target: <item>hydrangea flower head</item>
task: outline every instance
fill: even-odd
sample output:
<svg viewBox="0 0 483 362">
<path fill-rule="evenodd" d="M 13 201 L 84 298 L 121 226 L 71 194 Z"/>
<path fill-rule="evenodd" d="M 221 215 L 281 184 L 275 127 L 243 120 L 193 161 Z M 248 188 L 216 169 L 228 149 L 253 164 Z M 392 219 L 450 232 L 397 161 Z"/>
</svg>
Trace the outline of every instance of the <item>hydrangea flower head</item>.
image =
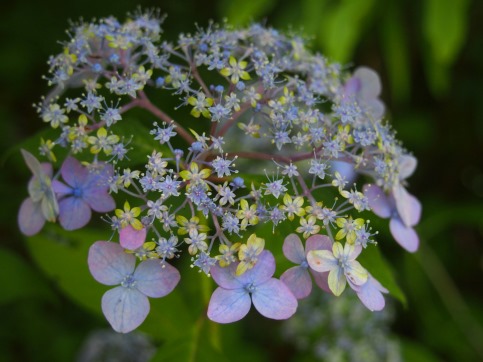
<svg viewBox="0 0 483 362">
<path fill-rule="evenodd" d="M 179 272 L 169 264 L 162 264 L 157 260 L 148 260 L 141 262 L 136 268 L 136 259 L 134 255 L 125 253 L 122 247 L 117 243 L 102 241 L 97 241 L 90 247 L 88 258 L 89 269 L 94 278 L 100 283 L 111 286 L 119 285 L 105 293 L 102 299 L 102 309 L 105 316 L 115 331 L 122 333 L 127 333 L 137 328 L 146 318 L 150 309 L 148 297 L 159 298 L 167 295 L 175 288 L 180 279 Z"/>
<path fill-rule="evenodd" d="M 210 300 L 208 308 L 208 317 L 212 320 L 219 323 L 229 323 L 237 321 L 245 317 L 248 313 L 251 307 L 252 302 L 259 313 L 268 318 L 280 320 L 281 319 L 287 319 L 293 315 L 297 308 L 297 300 L 286 285 L 281 281 L 272 277 L 275 271 L 275 261 L 273 255 L 268 251 L 263 251 L 259 256 L 258 260 L 254 267 L 248 270 L 243 274 L 239 276 L 236 273 L 236 263 L 231 264 L 227 267 L 223 268 L 218 265 L 213 266 L 210 271 L 213 278 L 219 286 L 213 294 Z"/>
</svg>

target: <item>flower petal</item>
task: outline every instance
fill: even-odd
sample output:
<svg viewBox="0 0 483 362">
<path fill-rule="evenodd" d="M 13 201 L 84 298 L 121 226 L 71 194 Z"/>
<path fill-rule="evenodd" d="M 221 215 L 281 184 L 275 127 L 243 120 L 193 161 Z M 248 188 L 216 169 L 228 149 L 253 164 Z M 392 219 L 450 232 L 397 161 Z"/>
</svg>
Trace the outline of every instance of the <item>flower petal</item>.
<svg viewBox="0 0 483 362">
<path fill-rule="evenodd" d="M 211 267 L 210 273 L 216 283 L 221 287 L 225 289 L 238 289 L 243 287 L 243 285 L 236 276 L 236 270 L 238 263 L 233 263 L 226 267 L 222 267 L 217 264 Z"/>
<path fill-rule="evenodd" d="M 361 81 L 361 86 L 360 90 L 357 95 L 360 99 L 366 100 L 370 100 L 376 98 L 380 95 L 381 91 L 381 84 L 380 79 L 377 73 L 373 70 L 367 67 L 359 67 L 354 71 L 353 77 L 357 78 Z"/>
<path fill-rule="evenodd" d="M 368 277 L 368 273 L 366 269 L 362 267 L 362 266 L 358 261 L 352 260 L 351 262 L 347 263 L 347 267 L 345 269 L 345 274 L 347 278 L 352 283 L 355 285 L 361 285 L 365 283 L 366 283 Z"/>
<path fill-rule="evenodd" d="M 210 320 L 219 323 L 231 323 L 239 320 L 245 317 L 248 313 L 251 307 L 251 302 L 249 294 L 243 289 L 232 289 L 230 290 L 218 287 L 212 295 L 209 303 L 207 315 Z"/>
<path fill-rule="evenodd" d="M 120 245 L 125 249 L 134 250 L 142 246 L 145 240 L 146 240 L 147 230 L 145 227 L 139 230 L 133 228 L 131 225 L 127 225 L 127 226 L 121 229 L 119 233 L 120 239 Z"/>
<path fill-rule="evenodd" d="M 133 273 L 135 266 L 136 258 L 134 255 L 125 253 L 122 247 L 117 243 L 102 241 L 97 241 L 90 247 L 88 255 L 88 263 L 89 269 L 94 278 L 99 282 L 106 285 L 116 285 L 121 283 L 125 277 Z"/>
<path fill-rule="evenodd" d="M 86 167 L 83 167 L 80 162 L 76 159 L 72 157 L 67 157 L 63 163 L 61 169 L 61 173 L 63 178 L 68 185 L 73 186 L 82 185 L 85 181 L 89 173 Z"/>
<path fill-rule="evenodd" d="M 121 333 L 127 333 L 137 328 L 144 321 L 148 314 L 150 309 L 148 298 L 136 289 L 119 286 L 106 292 L 102 298 L 102 309 L 105 316 L 115 331 Z"/>
<path fill-rule="evenodd" d="M 253 283 L 254 285 L 258 285 L 270 279 L 274 275 L 276 265 L 275 260 L 272 253 L 266 250 L 265 250 L 259 254 L 257 262 L 254 267 L 250 269 L 243 274 L 238 277 L 238 280 L 244 285 Z"/>
<path fill-rule="evenodd" d="M 328 293 L 329 293 L 333 294 L 329 287 L 328 282 L 328 278 L 329 272 L 316 272 L 315 270 L 311 269 L 310 268 L 310 273 L 311 273 L 314 279 L 315 284 L 321 289 Z"/>
<path fill-rule="evenodd" d="M 356 290 L 357 295 L 361 301 L 369 310 L 374 311 L 379 311 L 383 309 L 385 305 L 385 300 L 381 292 L 387 293 L 388 292 L 377 280 L 370 276 L 365 284 L 361 285 L 357 291 Z"/>
<path fill-rule="evenodd" d="M 281 275 L 280 280 L 290 289 L 294 296 L 298 299 L 302 299 L 307 297 L 311 293 L 312 287 L 312 282 L 307 268 L 300 266 L 296 266 L 287 270 Z"/>
<path fill-rule="evenodd" d="M 330 271 L 328 278 L 328 284 L 330 289 L 333 293 L 334 295 L 339 296 L 341 295 L 344 290 L 346 286 L 346 276 L 345 276 L 343 268 L 339 267 L 336 268 Z"/>
<path fill-rule="evenodd" d="M 389 218 L 392 213 L 392 208 L 389 199 L 385 194 L 381 188 L 375 185 L 368 185 L 363 186 L 363 194 L 367 197 L 369 205 L 375 214 L 382 218 Z"/>
<path fill-rule="evenodd" d="M 411 176 L 415 170 L 417 166 L 417 159 L 413 156 L 406 154 L 408 155 L 404 155 L 399 158 L 399 176 L 400 180 L 403 180 Z"/>
<path fill-rule="evenodd" d="M 328 236 L 324 235 L 316 234 L 318 235 L 313 235 L 308 238 L 306 242 L 306 255 L 309 251 L 314 250 L 332 250 L 332 242 Z"/>
<path fill-rule="evenodd" d="M 404 187 L 399 185 L 393 189 L 393 194 L 396 205 L 397 210 L 400 218 L 406 226 L 410 227 L 415 225 L 419 220 L 421 212 L 421 206 L 418 200 L 412 195 L 408 193 Z"/>
<path fill-rule="evenodd" d="M 24 235 L 31 236 L 37 234 L 41 230 L 45 223 L 45 219 L 42 212 L 40 202 L 34 203 L 29 197 L 22 202 L 18 215 L 18 223 L 20 230 Z"/>
<path fill-rule="evenodd" d="M 393 217 L 390 221 L 390 229 L 391 233 L 396 241 L 405 249 L 410 252 L 414 252 L 418 249 L 419 245 L 419 238 L 417 234 L 413 228 L 405 226 L 401 220 L 397 217 Z"/>
<path fill-rule="evenodd" d="M 338 261 L 334 256 L 331 251 L 325 250 L 312 250 L 307 255 L 307 260 L 310 267 L 314 270 L 318 272 L 326 272 L 332 270 L 338 266 Z"/>
<path fill-rule="evenodd" d="M 419 223 L 419 222 L 421 215 L 422 208 L 421 204 L 417 198 L 410 194 L 409 193 L 410 203 L 410 214 L 411 216 L 409 226 L 414 226 Z"/>
<path fill-rule="evenodd" d="M 52 188 L 55 193 L 59 198 L 64 196 L 72 194 L 73 191 L 71 187 L 66 185 L 63 183 L 57 180 L 53 180 L 52 183 Z"/>
<path fill-rule="evenodd" d="M 86 225 L 89 221 L 91 217 L 91 211 L 87 203 L 80 198 L 71 196 L 73 197 L 67 197 L 59 201 L 59 220 L 62 227 L 67 230 L 73 230 L 81 228 Z"/>
<path fill-rule="evenodd" d="M 146 260 L 139 264 L 134 273 L 134 278 L 136 281 L 135 287 L 141 292 L 149 297 L 158 298 L 163 297 L 172 292 L 180 280 L 180 275 L 177 269 L 167 263 L 161 264 L 160 260 Z"/>
<path fill-rule="evenodd" d="M 303 245 L 298 235 L 294 234 L 289 234 L 285 239 L 283 245 L 283 253 L 287 259 L 297 264 L 301 264 L 305 259 L 305 254 Z"/>
<path fill-rule="evenodd" d="M 279 320 L 288 319 L 295 313 L 298 305 L 297 300 L 287 286 L 282 281 L 272 278 L 258 286 L 256 290 L 252 295 L 253 304 L 260 314 L 268 318 Z"/>
<path fill-rule="evenodd" d="M 99 212 L 109 212 L 115 209 L 115 202 L 112 196 L 105 189 L 101 188 L 90 188 L 84 191 L 83 198 L 94 211 Z"/>
</svg>

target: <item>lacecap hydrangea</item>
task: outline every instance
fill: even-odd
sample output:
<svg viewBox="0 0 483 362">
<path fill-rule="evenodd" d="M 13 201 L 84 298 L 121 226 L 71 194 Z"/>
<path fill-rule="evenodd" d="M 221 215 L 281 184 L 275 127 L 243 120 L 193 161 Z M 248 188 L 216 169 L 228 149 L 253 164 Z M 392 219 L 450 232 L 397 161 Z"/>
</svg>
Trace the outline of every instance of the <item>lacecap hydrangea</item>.
<svg viewBox="0 0 483 362">
<path fill-rule="evenodd" d="M 265 318 L 287 319 L 296 312 L 298 300 L 309 296 L 314 285 L 337 297 L 349 286 L 369 310 L 382 310 L 387 289 L 356 260 L 367 248 L 375 248 L 377 232 L 361 214 L 365 209 L 390 220 L 390 229 L 396 241 L 409 252 L 417 251 L 419 240 L 414 228 L 420 219 L 421 205 L 406 189 L 407 179 L 416 168 L 416 158 L 402 147 L 384 117 L 385 107 L 379 97 L 382 88 L 377 73 L 363 66 L 352 73 L 320 54 L 308 51 L 305 39 L 257 24 L 241 29 L 211 23 L 192 34 L 181 34 L 174 43 L 162 39 L 162 19 L 157 12 L 137 12 L 123 23 L 112 17 L 73 25 L 60 53 L 49 58 L 48 84 L 54 88 L 36 105 L 40 118 L 57 132 L 53 138 L 40 140 L 40 161 L 26 149 L 21 152 L 32 174 L 27 197 L 19 209 L 18 224 L 25 236 L 39 233 L 46 222 L 57 222 L 66 230 L 76 230 L 88 224 L 94 211 L 108 222 L 105 240 L 93 240 L 87 262 L 95 280 L 113 287 L 102 298 L 102 310 L 115 331 L 128 332 L 142 324 L 150 309 L 149 299 L 169 295 L 181 278 L 192 278 L 188 271 L 181 275 L 171 262 L 181 256 L 191 258 L 191 266 L 211 276 L 218 285 L 207 307 L 209 319 L 226 324 L 242 319 L 253 305 Z M 285 269 L 280 279 L 274 277 L 277 259 L 273 254 L 286 258 Z"/>
</svg>

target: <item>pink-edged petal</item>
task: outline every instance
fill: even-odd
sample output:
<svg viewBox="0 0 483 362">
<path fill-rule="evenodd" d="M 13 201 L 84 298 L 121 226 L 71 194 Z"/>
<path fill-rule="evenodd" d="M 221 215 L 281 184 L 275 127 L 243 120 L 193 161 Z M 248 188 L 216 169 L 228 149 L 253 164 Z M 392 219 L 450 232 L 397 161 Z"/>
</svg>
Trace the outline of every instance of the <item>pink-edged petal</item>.
<svg viewBox="0 0 483 362">
<path fill-rule="evenodd" d="M 67 230 L 73 230 L 81 228 L 86 225 L 89 221 L 91 217 L 91 210 L 86 202 L 80 198 L 76 197 L 67 197 L 59 201 L 59 220 L 62 227 Z"/>
<path fill-rule="evenodd" d="M 390 221 L 390 229 L 391 233 L 396 241 L 405 249 L 410 252 L 416 252 L 419 246 L 419 238 L 417 234 L 413 228 L 405 226 L 401 220 L 397 217 L 393 217 Z"/>
<path fill-rule="evenodd" d="M 303 245 L 298 235 L 294 234 L 289 234 L 285 239 L 283 245 L 283 253 L 287 259 L 297 264 L 301 264 L 305 259 L 305 254 Z"/>
<path fill-rule="evenodd" d="M 411 176 L 414 172 L 417 166 L 417 160 L 414 156 L 408 155 L 404 155 L 399 158 L 399 176 L 400 180 L 403 180 Z"/>
<path fill-rule="evenodd" d="M 314 250 L 332 250 L 332 242 L 328 236 L 324 235 L 316 234 L 318 235 L 313 235 L 308 238 L 306 242 L 306 255 L 309 251 Z"/>
<path fill-rule="evenodd" d="M 287 270 L 281 275 L 280 280 L 290 289 L 293 294 L 297 299 L 301 299 L 305 298 L 310 295 L 312 288 L 312 282 L 307 268 L 300 266 L 296 266 Z"/>
<path fill-rule="evenodd" d="M 361 83 L 361 88 L 357 95 L 361 99 L 366 100 L 370 100 L 376 98 L 380 95 L 381 91 L 381 84 L 380 79 L 377 73 L 373 70 L 367 67 L 359 67 L 354 71 L 353 77 L 359 79 Z"/>
<path fill-rule="evenodd" d="M 358 296 L 361 301 L 369 310 L 374 311 L 379 311 L 383 309 L 385 305 L 385 300 L 382 294 L 388 292 L 377 280 L 370 276 L 366 283 L 359 287 L 356 292 Z"/>
<path fill-rule="evenodd" d="M 231 323 L 242 319 L 247 315 L 251 307 L 251 302 L 249 294 L 243 289 L 232 289 L 230 290 L 218 287 L 212 295 L 209 303 L 207 315 L 210 320 L 219 323 Z"/>
<path fill-rule="evenodd" d="M 255 307 L 259 313 L 268 318 L 279 320 L 288 319 L 295 313 L 298 305 L 297 300 L 288 287 L 282 282 L 282 281 L 272 278 L 267 281 L 256 288 L 252 295 L 252 300 Z"/>
<path fill-rule="evenodd" d="M 177 269 L 167 263 L 161 264 L 159 260 L 146 260 L 139 264 L 134 273 L 134 278 L 136 282 L 135 287 L 141 292 L 149 297 L 158 298 L 163 297 L 172 292 L 180 280 L 180 275 Z"/>
<path fill-rule="evenodd" d="M 314 270 L 318 272 L 327 272 L 337 267 L 338 265 L 338 259 L 336 259 L 331 251 L 325 250 L 312 250 L 307 255 L 307 260 L 310 267 Z"/>
<path fill-rule="evenodd" d="M 135 250 L 143 245 L 147 234 L 147 230 L 144 226 L 141 230 L 134 229 L 130 224 L 122 228 L 119 233 L 120 239 L 120 244 L 123 248 L 131 250 Z"/>
<path fill-rule="evenodd" d="M 52 188 L 55 194 L 60 198 L 64 196 L 72 194 L 73 190 L 70 186 L 68 186 L 61 182 L 57 180 L 53 180 L 52 183 Z"/>
<path fill-rule="evenodd" d="M 317 272 L 311 269 L 310 268 L 310 273 L 311 273 L 314 279 L 315 284 L 321 289 L 328 293 L 329 293 L 333 294 L 329 287 L 328 282 L 328 278 L 329 272 Z"/>
<path fill-rule="evenodd" d="M 112 196 L 105 189 L 101 188 L 95 189 L 91 188 L 84 191 L 83 198 L 94 211 L 99 212 L 109 212 L 115 209 L 115 202 Z"/>
<path fill-rule="evenodd" d="M 37 234 L 43 227 L 45 223 L 45 219 L 42 212 L 40 202 L 34 203 L 29 197 L 22 202 L 18 215 L 18 223 L 20 230 L 24 235 L 31 236 Z"/>
<path fill-rule="evenodd" d="M 259 254 L 257 262 L 254 267 L 248 270 L 237 278 L 244 285 L 253 283 L 255 286 L 265 282 L 270 279 L 273 275 L 276 267 L 275 260 L 272 253 L 266 250 L 264 250 Z"/>
<path fill-rule="evenodd" d="M 102 298 L 102 311 L 114 330 L 120 333 L 127 333 L 137 328 L 144 321 L 148 314 L 150 309 L 150 305 L 147 297 L 137 290 L 120 286 L 106 292 Z"/>
<path fill-rule="evenodd" d="M 363 194 L 368 198 L 369 205 L 375 214 L 382 218 L 389 218 L 392 213 L 392 208 L 389 199 L 385 194 L 381 188 L 375 185 L 368 184 L 363 187 Z"/>
<path fill-rule="evenodd" d="M 76 159 L 72 157 L 67 157 L 63 163 L 61 169 L 61 173 L 63 178 L 68 185 L 73 186 L 82 185 L 85 181 L 89 173 L 86 167 L 82 166 L 80 162 Z"/>
<path fill-rule="evenodd" d="M 235 274 L 238 263 L 233 263 L 226 267 L 221 267 L 217 264 L 211 267 L 210 272 L 212 277 L 217 284 L 219 286 L 225 289 L 237 289 L 242 288 L 243 284 L 240 281 Z"/>
<path fill-rule="evenodd" d="M 106 285 L 116 285 L 121 283 L 127 275 L 131 275 L 134 271 L 136 259 L 134 255 L 125 253 L 122 247 L 116 243 L 104 241 L 97 241 L 90 247 L 88 255 L 88 263 L 89 269 L 94 278 L 99 282 Z"/>
</svg>

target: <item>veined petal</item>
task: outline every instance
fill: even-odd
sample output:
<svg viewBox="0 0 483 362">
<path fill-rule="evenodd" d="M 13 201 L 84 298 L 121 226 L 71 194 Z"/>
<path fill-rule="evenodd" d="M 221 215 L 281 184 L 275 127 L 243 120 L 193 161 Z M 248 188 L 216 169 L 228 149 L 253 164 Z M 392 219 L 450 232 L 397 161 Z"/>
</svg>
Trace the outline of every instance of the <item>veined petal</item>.
<svg viewBox="0 0 483 362">
<path fill-rule="evenodd" d="M 349 262 L 345 270 L 345 274 L 346 276 L 351 282 L 352 283 L 356 285 L 362 285 L 362 284 L 366 283 L 368 277 L 368 273 L 366 269 L 362 267 L 360 263 L 358 261 L 352 260 L 354 261 Z"/>
<path fill-rule="evenodd" d="M 374 311 L 379 311 L 383 309 L 385 305 L 385 300 L 382 294 L 388 292 L 378 281 L 371 276 L 369 276 L 368 281 L 359 287 L 358 291 L 356 291 L 357 295 L 361 301 L 369 310 Z"/>
<path fill-rule="evenodd" d="M 285 238 L 283 246 L 283 253 L 287 259 L 297 264 L 301 264 L 305 259 L 305 253 L 303 245 L 298 235 L 294 234 L 290 234 Z"/>
<path fill-rule="evenodd" d="M 397 217 L 393 217 L 390 221 L 390 229 L 391 233 L 396 241 L 405 249 L 410 252 L 414 252 L 418 249 L 419 245 L 419 238 L 417 234 L 413 228 L 405 226 L 401 220 Z"/>
<path fill-rule="evenodd" d="M 305 249 L 306 251 L 306 255 L 309 251 L 314 250 L 332 250 L 332 242 L 328 236 L 324 235 L 316 234 L 318 235 L 313 235 L 309 237 L 306 241 L 306 245 Z"/>
<path fill-rule="evenodd" d="M 257 261 L 254 267 L 248 270 L 244 273 L 242 275 L 238 276 L 238 280 L 244 285 L 253 283 L 256 286 L 270 279 L 274 275 L 276 265 L 275 260 L 272 253 L 266 250 L 260 253 Z"/>
<path fill-rule="evenodd" d="M 149 297 L 158 298 L 163 297 L 172 292 L 180 280 L 180 275 L 177 269 L 167 263 L 161 264 L 159 260 L 146 260 L 139 264 L 134 273 L 134 278 L 136 281 L 135 287 L 141 292 Z"/>
<path fill-rule="evenodd" d="M 34 203 L 29 197 L 22 202 L 18 215 L 18 223 L 20 230 L 24 235 L 31 236 L 37 234 L 41 230 L 45 223 L 45 219 L 42 212 L 40 202 Z"/>
<path fill-rule="evenodd" d="M 121 283 L 125 277 L 133 273 L 135 267 L 136 257 L 132 254 L 127 254 L 119 244 L 111 242 L 101 241 L 97 241 L 90 247 L 88 257 L 88 263 L 89 269 L 94 278 L 99 282 L 106 285 L 116 285 Z"/>
<path fill-rule="evenodd" d="M 134 229 L 131 225 L 127 225 L 127 226 L 121 229 L 119 233 L 120 239 L 120 244 L 124 249 L 134 250 L 142 246 L 146 238 L 147 232 L 146 228 L 144 226 L 141 230 Z"/>
<path fill-rule="evenodd" d="M 136 289 L 119 286 L 106 292 L 102 298 L 102 311 L 114 330 L 120 333 L 127 333 L 137 328 L 144 321 L 148 314 L 150 309 L 148 298 Z"/>
<path fill-rule="evenodd" d="M 310 269 L 310 273 L 311 273 L 314 279 L 315 284 L 321 289 L 328 293 L 329 293 L 333 294 L 329 287 L 328 282 L 328 278 L 329 272 L 317 272 L 312 269 Z"/>
<path fill-rule="evenodd" d="M 211 267 L 210 273 L 214 281 L 221 287 L 225 289 L 238 289 L 243 287 L 243 285 L 235 275 L 237 266 L 238 263 L 232 263 L 226 267 L 222 267 L 217 264 Z"/>
<path fill-rule="evenodd" d="M 80 162 L 76 159 L 72 157 L 67 157 L 61 167 L 61 173 L 63 178 L 69 186 L 75 186 L 84 184 L 88 176 L 89 172 L 86 168 L 82 166 Z"/>
<path fill-rule="evenodd" d="M 412 207 L 416 206 L 412 197 L 403 186 L 400 185 L 393 188 L 393 195 L 398 213 L 401 219 L 406 226 L 411 226 L 415 224 L 411 222 L 416 218 L 411 214 L 415 211 L 417 211 L 417 207 L 414 211 Z"/>
<path fill-rule="evenodd" d="M 363 194 L 368 198 L 369 205 L 375 214 L 382 218 L 389 218 L 392 212 L 392 208 L 388 198 L 381 188 L 375 185 L 365 185 L 363 188 Z"/>
<path fill-rule="evenodd" d="M 326 272 L 338 267 L 338 261 L 330 251 L 326 250 L 312 250 L 307 255 L 307 260 L 310 267 L 314 270 L 318 272 Z"/>
<path fill-rule="evenodd" d="M 344 254 L 344 248 L 341 243 L 337 242 L 335 242 L 332 247 L 332 252 L 334 257 L 337 258 L 342 255 Z"/>
<path fill-rule="evenodd" d="M 73 230 L 78 229 L 86 225 L 89 221 L 91 217 L 91 210 L 87 203 L 80 198 L 76 197 L 66 197 L 59 202 L 59 220 L 62 227 L 67 230 Z"/>
<path fill-rule="evenodd" d="M 55 193 L 59 198 L 70 194 L 72 193 L 72 188 L 57 180 L 53 180 L 52 183 L 52 188 Z"/>
<path fill-rule="evenodd" d="M 259 285 L 252 295 L 253 304 L 260 314 L 268 318 L 279 320 L 289 319 L 296 311 L 298 305 L 297 300 L 288 287 L 281 281 L 273 278 L 272 278 L 260 285 Z"/>
<path fill-rule="evenodd" d="M 247 315 L 251 307 L 251 302 L 249 294 L 243 289 L 232 289 L 230 290 L 218 287 L 212 295 L 209 303 L 207 315 L 210 320 L 219 323 L 231 323 L 242 319 Z"/>
<path fill-rule="evenodd" d="M 94 211 L 103 213 L 105 212 L 109 212 L 115 209 L 115 202 L 112 196 L 108 194 L 107 190 L 99 189 L 94 189 L 90 188 L 89 191 L 84 192 L 83 198 L 89 205 Z"/>
<path fill-rule="evenodd" d="M 302 299 L 307 297 L 311 293 L 312 287 L 312 282 L 307 268 L 300 266 L 296 266 L 287 270 L 281 275 L 280 279 L 290 290 L 297 299 Z"/>
<path fill-rule="evenodd" d="M 330 271 L 328 278 L 328 284 L 330 289 L 333 293 L 334 295 L 339 296 L 341 295 L 345 288 L 347 283 L 343 268 L 339 267 L 337 267 Z"/>
</svg>

